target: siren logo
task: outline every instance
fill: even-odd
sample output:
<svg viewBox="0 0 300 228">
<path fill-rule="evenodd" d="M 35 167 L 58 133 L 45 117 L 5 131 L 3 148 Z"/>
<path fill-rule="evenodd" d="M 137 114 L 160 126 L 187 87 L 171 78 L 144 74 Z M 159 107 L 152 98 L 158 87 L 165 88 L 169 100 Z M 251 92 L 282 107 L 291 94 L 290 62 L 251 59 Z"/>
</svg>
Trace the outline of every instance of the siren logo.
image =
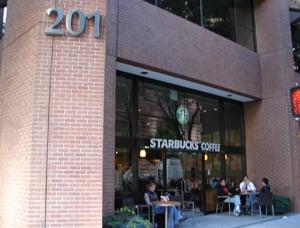
<svg viewBox="0 0 300 228">
<path fill-rule="evenodd" d="M 196 141 L 179 140 L 167 139 L 154 138 L 150 139 L 150 145 L 149 147 L 153 149 L 177 149 L 188 150 L 197 151 L 199 150 L 203 151 L 216 152 L 220 152 L 221 147 L 220 144 L 211 143 Z"/>
</svg>

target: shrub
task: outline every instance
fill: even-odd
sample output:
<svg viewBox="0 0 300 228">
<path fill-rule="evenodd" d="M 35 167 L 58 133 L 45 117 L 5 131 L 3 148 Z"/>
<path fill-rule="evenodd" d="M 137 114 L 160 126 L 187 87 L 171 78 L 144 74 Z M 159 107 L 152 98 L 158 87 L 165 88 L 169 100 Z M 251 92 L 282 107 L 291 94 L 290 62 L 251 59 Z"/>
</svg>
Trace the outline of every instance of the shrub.
<svg viewBox="0 0 300 228">
<path fill-rule="evenodd" d="M 113 215 L 105 217 L 103 222 L 105 228 L 150 228 L 151 224 L 148 220 L 141 217 L 135 214 L 134 210 L 131 209 L 126 207 L 124 207 L 114 213 Z"/>
</svg>

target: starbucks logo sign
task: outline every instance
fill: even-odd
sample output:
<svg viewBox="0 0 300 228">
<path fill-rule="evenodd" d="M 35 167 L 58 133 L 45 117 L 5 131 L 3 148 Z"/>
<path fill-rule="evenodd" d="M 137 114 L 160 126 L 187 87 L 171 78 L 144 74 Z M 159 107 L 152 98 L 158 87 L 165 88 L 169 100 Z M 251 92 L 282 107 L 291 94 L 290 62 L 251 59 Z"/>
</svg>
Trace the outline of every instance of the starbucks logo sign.
<svg viewBox="0 0 300 228">
<path fill-rule="evenodd" d="M 189 113 L 187 107 L 186 107 L 182 105 L 181 105 L 177 108 L 176 113 L 176 117 L 178 122 L 183 125 L 187 124 L 189 120 Z"/>
</svg>

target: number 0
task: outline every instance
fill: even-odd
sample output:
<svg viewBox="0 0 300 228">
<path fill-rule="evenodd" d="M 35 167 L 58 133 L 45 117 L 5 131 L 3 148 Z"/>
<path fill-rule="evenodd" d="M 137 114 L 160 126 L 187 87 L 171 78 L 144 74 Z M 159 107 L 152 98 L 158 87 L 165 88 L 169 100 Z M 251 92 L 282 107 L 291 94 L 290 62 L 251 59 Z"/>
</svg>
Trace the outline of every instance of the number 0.
<svg viewBox="0 0 300 228">
<path fill-rule="evenodd" d="M 86 25 L 86 18 L 83 12 L 78 9 L 73 9 L 68 12 L 66 19 L 66 25 L 67 31 L 71 36 L 75 36 L 76 37 L 81 35 L 85 29 Z M 72 20 L 75 15 L 76 13 L 79 17 L 79 23 L 78 27 L 76 31 L 73 30 L 72 25 Z"/>
</svg>

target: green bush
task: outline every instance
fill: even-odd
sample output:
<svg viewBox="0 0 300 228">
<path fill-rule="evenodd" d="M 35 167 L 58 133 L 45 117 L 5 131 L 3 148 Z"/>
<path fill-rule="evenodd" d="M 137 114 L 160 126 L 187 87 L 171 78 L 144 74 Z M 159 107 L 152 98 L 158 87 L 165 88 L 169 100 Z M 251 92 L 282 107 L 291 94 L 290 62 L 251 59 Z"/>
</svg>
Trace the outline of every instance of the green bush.
<svg viewBox="0 0 300 228">
<path fill-rule="evenodd" d="M 288 212 L 291 207 L 291 201 L 289 197 L 281 195 L 274 195 L 273 200 L 274 207 L 275 209 L 275 213 L 280 214 L 282 214 Z"/>
<path fill-rule="evenodd" d="M 143 218 L 135 214 L 134 210 L 130 209 L 126 207 L 124 207 L 114 213 L 113 215 L 104 217 L 104 222 L 103 220 L 104 226 L 106 228 L 150 228 L 151 226 L 151 222 L 150 224 L 149 220 Z"/>
</svg>

